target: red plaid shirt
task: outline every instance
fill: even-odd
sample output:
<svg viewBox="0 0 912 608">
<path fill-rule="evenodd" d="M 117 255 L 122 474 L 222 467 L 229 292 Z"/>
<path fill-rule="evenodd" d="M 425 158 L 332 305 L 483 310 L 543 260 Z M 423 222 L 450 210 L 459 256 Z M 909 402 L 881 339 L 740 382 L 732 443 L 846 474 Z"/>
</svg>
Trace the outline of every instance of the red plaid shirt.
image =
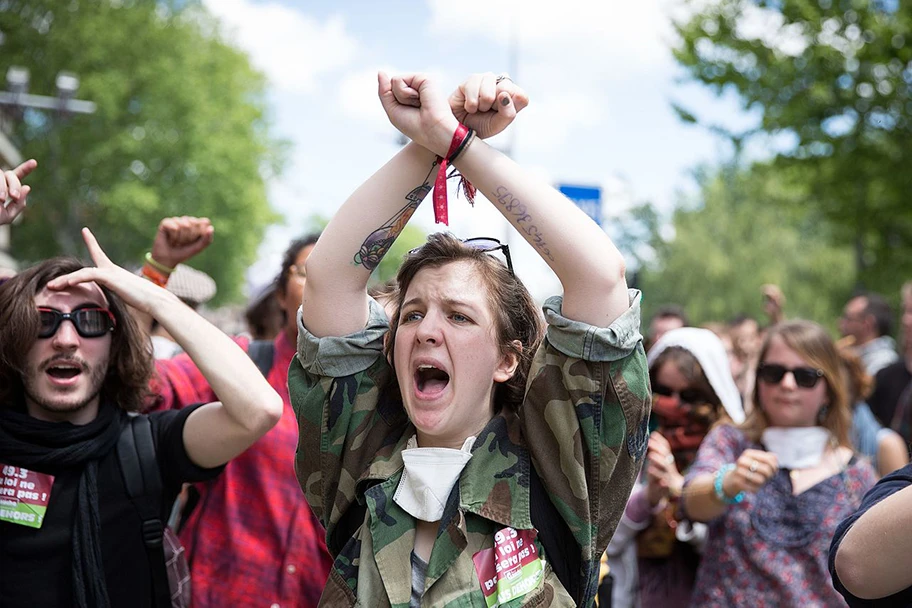
<svg viewBox="0 0 912 608">
<path fill-rule="evenodd" d="M 180 535 L 191 563 L 193 607 L 198 608 L 240 606 L 312 607 L 317 605 L 329 573 L 332 561 L 324 543 L 324 529 L 314 516 L 298 484 L 294 469 L 294 454 L 297 446 L 298 428 L 287 390 L 287 369 L 296 350 L 283 332 L 276 338 L 273 365 L 266 379 L 284 400 L 284 415 L 273 429 L 242 454 L 229 462 L 222 474 L 212 482 L 195 485 L 202 496 Z M 177 409 L 195 403 L 217 401 L 217 397 L 193 362 L 184 354 L 169 360 L 159 360 L 156 364 L 160 380 L 153 383 L 154 390 L 161 396 L 154 409 Z M 246 350 L 249 341 L 238 337 L 237 343 Z"/>
</svg>

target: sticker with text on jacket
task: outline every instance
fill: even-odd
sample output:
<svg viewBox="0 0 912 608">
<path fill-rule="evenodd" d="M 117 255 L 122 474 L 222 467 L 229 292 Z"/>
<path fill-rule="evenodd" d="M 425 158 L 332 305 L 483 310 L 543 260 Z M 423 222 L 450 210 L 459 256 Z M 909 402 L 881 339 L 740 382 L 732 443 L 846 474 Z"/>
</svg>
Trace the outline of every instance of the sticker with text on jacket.
<svg viewBox="0 0 912 608">
<path fill-rule="evenodd" d="M 36 528 L 40 528 L 43 522 L 49 500 L 54 478 L 53 476 L 10 465 L 0 464 L 0 520 L 12 523 Z"/>
<path fill-rule="evenodd" d="M 496 533 L 494 547 L 474 553 L 473 559 L 487 608 L 493 608 L 522 596 L 537 588 L 544 574 L 544 563 L 538 552 L 535 541 L 537 530 L 516 530 L 510 527 L 505 527 Z"/>
</svg>

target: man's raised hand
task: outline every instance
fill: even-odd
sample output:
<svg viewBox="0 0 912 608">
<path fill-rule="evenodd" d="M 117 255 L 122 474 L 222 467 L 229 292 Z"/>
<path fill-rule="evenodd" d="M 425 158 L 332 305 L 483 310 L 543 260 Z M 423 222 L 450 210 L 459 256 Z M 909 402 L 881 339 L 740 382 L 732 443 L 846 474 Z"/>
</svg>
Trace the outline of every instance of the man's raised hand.
<svg viewBox="0 0 912 608">
<path fill-rule="evenodd" d="M 37 160 L 29 159 L 13 169 L 0 174 L 0 225 L 10 224 L 25 207 L 27 197 L 31 189 L 29 185 L 22 185 L 21 181 L 37 167 Z"/>
<path fill-rule="evenodd" d="M 173 268 L 195 256 L 211 244 L 214 233 L 214 228 L 208 218 L 200 218 L 183 216 L 166 218 L 160 222 L 151 250 L 152 258 L 157 262 L 168 267 Z"/>
</svg>

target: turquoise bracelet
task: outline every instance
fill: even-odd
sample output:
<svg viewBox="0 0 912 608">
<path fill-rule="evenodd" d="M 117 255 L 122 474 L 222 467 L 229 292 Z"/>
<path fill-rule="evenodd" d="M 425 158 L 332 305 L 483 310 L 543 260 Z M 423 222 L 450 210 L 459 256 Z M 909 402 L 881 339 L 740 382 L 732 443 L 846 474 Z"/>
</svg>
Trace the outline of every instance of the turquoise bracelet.
<svg viewBox="0 0 912 608">
<path fill-rule="evenodd" d="M 736 468 L 735 464 L 730 463 L 724 465 L 716 472 L 714 480 L 714 489 L 716 497 L 723 503 L 731 505 L 740 503 L 744 500 L 745 494 L 743 490 L 733 497 L 728 497 L 724 492 L 723 487 L 723 483 L 725 475 Z"/>
</svg>

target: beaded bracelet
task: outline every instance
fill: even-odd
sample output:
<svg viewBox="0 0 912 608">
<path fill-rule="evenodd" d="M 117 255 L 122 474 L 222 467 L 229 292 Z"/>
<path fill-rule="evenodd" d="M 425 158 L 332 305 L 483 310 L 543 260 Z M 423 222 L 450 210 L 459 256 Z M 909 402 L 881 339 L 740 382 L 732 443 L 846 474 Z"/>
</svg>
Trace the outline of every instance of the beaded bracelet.
<svg viewBox="0 0 912 608">
<path fill-rule="evenodd" d="M 744 491 L 741 491 L 733 497 L 728 497 L 724 492 L 723 487 L 723 483 L 725 475 L 736 468 L 735 464 L 730 463 L 724 465 L 716 472 L 714 480 L 714 488 L 715 496 L 723 503 L 730 505 L 741 503 L 744 499 L 745 495 Z"/>
<path fill-rule="evenodd" d="M 160 287 L 166 287 L 169 276 L 159 271 L 148 264 L 147 264 L 142 267 L 141 272 L 142 276 L 156 285 Z"/>
<path fill-rule="evenodd" d="M 145 263 L 162 273 L 169 275 L 175 271 L 175 268 L 169 267 L 155 260 L 152 256 L 151 252 L 147 252 L 144 257 Z"/>
</svg>

